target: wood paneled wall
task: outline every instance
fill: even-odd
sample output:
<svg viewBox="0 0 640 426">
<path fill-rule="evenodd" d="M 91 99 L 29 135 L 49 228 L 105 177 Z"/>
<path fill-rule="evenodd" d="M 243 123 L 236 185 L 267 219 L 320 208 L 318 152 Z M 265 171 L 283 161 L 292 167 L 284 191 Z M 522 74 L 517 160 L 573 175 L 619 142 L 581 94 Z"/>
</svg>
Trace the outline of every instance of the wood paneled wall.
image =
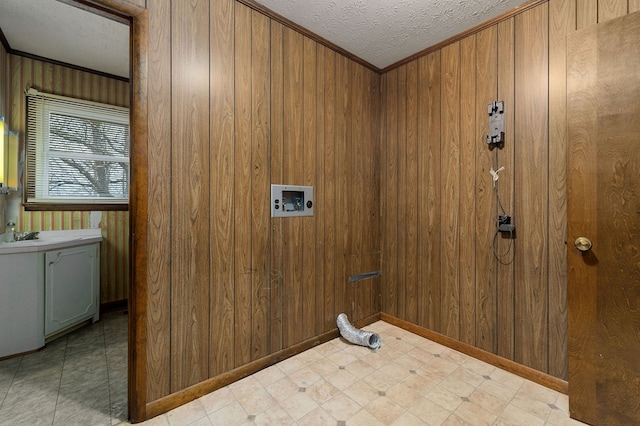
<svg viewBox="0 0 640 426">
<path fill-rule="evenodd" d="M 26 88 L 32 87 L 45 92 L 128 107 L 130 98 L 128 83 L 70 68 L 12 54 L 9 54 L 5 70 L 9 96 L 9 122 L 11 129 L 20 132 L 21 149 L 23 149 L 26 118 L 26 101 L 24 93 Z M 130 279 L 129 272 L 129 213 L 125 211 L 106 211 L 101 213 L 100 227 L 103 235 L 101 246 L 101 303 L 105 303 L 126 300 L 129 294 Z M 91 223 L 89 211 L 25 211 L 21 204 L 16 218 L 16 229 L 40 231 L 89 228 Z"/>
<path fill-rule="evenodd" d="M 566 258 L 566 89 L 565 36 L 569 31 L 639 10 L 639 1 L 551 0 L 386 73 L 382 77 L 381 184 L 382 228 L 382 311 L 563 379 L 567 379 Z M 505 147 L 491 150 L 485 142 L 488 124 L 487 105 L 494 100 L 505 100 Z M 495 198 L 490 170 L 504 166 L 497 183 L 500 202 L 517 227 L 514 240 L 495 235 L 497 215 L 501 212 Z M 505 255 L 497 260 L 492 251 Z"/>
<path fill-rule="evenodd" d="M 354 321 L 380 313 L 378 278 L 348 284 L 348 276 L 380 269 L 379 206 L 379 157 L 380 75 L 234 0 L 193 2 L 160 0 L 148 3 L 149 31 L 148 273 L 147 278 L 147 401 L 153 401 L 335 329 L 335 316 L 344 311 Z M 314 217 L 270 218 L 270 188 L 270 184 L 313 185 L 315 194 Z"/>
</svg>

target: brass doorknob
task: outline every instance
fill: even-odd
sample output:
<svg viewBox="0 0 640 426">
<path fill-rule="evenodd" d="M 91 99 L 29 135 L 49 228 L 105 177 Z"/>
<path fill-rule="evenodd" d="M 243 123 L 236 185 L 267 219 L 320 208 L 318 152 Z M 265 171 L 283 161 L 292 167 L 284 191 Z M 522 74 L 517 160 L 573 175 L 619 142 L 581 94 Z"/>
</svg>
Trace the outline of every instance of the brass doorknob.
<svg viewBox="0 0 640 426">
<path fill-rule="evenodd" d="M 588 238 L 584 237 L 579 237 L 575 240 L 574 244 L 577 249 L 583 252 L 589 251 L 592 247 L 592 243 Z"/>
</svg>

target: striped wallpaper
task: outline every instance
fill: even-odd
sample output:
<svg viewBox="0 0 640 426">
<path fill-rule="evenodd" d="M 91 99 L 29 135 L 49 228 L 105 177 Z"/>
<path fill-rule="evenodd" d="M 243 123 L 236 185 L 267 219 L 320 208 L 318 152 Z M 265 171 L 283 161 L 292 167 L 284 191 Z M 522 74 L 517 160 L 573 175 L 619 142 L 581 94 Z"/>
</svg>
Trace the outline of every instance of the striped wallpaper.
<svg viewBox="0 0 640 426">
<path fill-rule="evenodd" d="M 6 62 L 9 105 L 8 120 L 11 128 L 20 131 L 22 145 L 26 120 L 25 89 L 32 87 L 45 92 L 122 106 L 129 106 L 129 85 L 125 82 L 25 57 L 9 54 Z M 18 212 L 8 213 L 17 217 L 16 229 L 37 231 L 54 230 L 69 230 L 100 226 L 104 240 L 101 244 L 101 304 L 128 300 L 129 283 L 129 211 L 108 211 L 100 212 L 78 211 L 27 211 L 20 205 Z"/>
</svg>

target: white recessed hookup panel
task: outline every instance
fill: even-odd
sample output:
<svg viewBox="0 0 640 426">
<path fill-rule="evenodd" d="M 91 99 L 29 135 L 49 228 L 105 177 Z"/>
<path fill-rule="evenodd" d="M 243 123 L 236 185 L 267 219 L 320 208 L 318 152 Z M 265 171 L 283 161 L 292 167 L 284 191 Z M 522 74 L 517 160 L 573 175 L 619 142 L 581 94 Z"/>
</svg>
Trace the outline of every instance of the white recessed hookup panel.
<svg viewBox="0 0 640 426">
<path fill-rule="evenodd" d="M 275 185 L 271 184 L 271 217 L 288 217 L 313 216 L 314 199 L 313 198 L 313 186 Z"/>
</svg>

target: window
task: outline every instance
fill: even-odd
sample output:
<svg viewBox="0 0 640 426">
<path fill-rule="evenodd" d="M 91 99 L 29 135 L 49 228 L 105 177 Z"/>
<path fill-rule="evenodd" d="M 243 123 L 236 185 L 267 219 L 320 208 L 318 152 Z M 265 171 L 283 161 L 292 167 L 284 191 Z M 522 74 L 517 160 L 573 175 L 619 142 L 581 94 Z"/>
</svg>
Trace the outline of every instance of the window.
<svg viewBox="0 0 640 426">
<path fill-rule="evenodd" d="M 47 94 L 30 89 L 27 94 L 26 184 L 26 204 L 117 204 L 124 205 L 128 204 L 129 188 L 129 113 L 127 108 L 102 104 Z"/>
</svg>

